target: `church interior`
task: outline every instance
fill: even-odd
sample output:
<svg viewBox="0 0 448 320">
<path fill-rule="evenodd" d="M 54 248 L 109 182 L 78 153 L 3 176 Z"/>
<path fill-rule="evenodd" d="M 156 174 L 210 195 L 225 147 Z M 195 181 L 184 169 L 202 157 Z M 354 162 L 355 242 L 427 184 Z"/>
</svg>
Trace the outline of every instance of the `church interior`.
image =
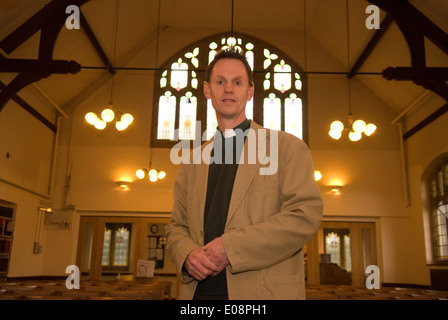
<svg viewBox="0 0 448 320">
<path fill-rule="evenodd" d="M 1 0 L 0 9 L 0 297 L 16 299 L 74 298 L 64 293 L 69 280 L 80 281 L 82 289 L 76 299 L 177 299 L 179 278 L 166 248 L 165 228 L 173 205 L 173 186 L 180 162 L 180 152 L 208 140 L 217 126 L 212 107 L 203 94 L 204 71 L 214 53 L 221 48 L 238 47 L 247 55 L 254 73 L 255 95 L 245 111 L 248 118 L 266 127 L 289 132 L 304 140 L 312 154 L 316 181 L 325 204 L 321 226 L 304 248 L 308 299 L 411 299 L 448 300 L 448 2 L 444 0 L 286 0 L 282 1 L 238 0 L 213 1 L 199 0 Z"/>
</svg>

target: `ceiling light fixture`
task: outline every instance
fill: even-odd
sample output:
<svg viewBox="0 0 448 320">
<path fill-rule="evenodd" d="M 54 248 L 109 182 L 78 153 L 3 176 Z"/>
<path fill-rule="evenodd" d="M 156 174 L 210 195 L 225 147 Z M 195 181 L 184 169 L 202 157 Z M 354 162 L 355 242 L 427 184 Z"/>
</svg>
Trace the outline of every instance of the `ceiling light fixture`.
<svg viewBox="0 0 448 320">
<path fill-rule="evenodd" d="M 114 73 L 112 73 L 111 80 L 111 89 L 109 106 L 104 109 L 101 113 L 99 118 L 96 113 L 92 112 L 88 112 L 85 116 L 85 120 L 94 127 L 99 130 L 103 130 L 106 128 L 107 124 L 113 122 L 115 119 L 115 127 L 118 131 L 122 131 L 126 129 L 134 120 L 133 116 L 129 113 L 125 113 L 117 112 L 117 117 L 113 109 L 113 95 Z M 116 47 L 117 37 L 117 30 L 119 6 L 119 0 L 116 0 L 114 20 L 111 45 L 111 55 L 113 60 L 115 60 Z M 109 63 L 107 69 L 109 69 L 110 65 Z"/>
<path fill-rule="evenodd" d="M 115 126 L 118 131 L 122 131 L 126 129 L 134 120 L 133 116 L 129 113 L 118 113 L 116 118 L 115 116 L 115 112 L 112 109 L 112 102 L 107 109 L 106 107 L 102 112 L 100 118 L 93 112 L 89 112 L 85 115 L 85 119 L 89 124 L 93 125 L 96 129 L 101 130 L 106 129 L 107 123 L 111 122 L 116 119 Z"/>
<path fill-rule="evenodd" d="M 137 178 L 142 179 L 147 175 L 149 179 L 151 182 L 155 182 L 158 180 L 160 180 L 166 177 L 166 175 L 165 171 L 160 171 L 156 169 L 153 168 L 152 169 L 150 165 L 149 169 L 144 168 L 142 169 L 138 169 L 136 172 L 136 174 Z"/>
<path fill-rule="evenodd" d="M 349 140 L 353 141 L 357 141 L 361 140 L 363 132 L 366 136 L 370 136 L 376 131 L 377 127 L 375 124 L 371 123 L 366 124 L 364 120 L 360 119 L 353 121 L 352 113 L 349 113 L 348 122 L 344 124 L 345 123 L 339 120 L 336 120 L 331 123 L 330 128 L 329 134 L 332 139 L 338 140 L 342 137 L 342 133 L 348 133 Z"/>
<path fill-rule="evenodd" d="M 148 169 L 144 168 L 136 170 L 136 174 L 137 178 L 141 180 L 145 178 L 145 176 L 149 176 L 148 177 L 151 182 L 155 182 L 159 180 L 164 179 L 166 176 L 166 172 L 162 170 L 158 170 L 154 168 L 152 168 L 152 165 L 153 149 L 151 149 L 150 156 L 149 168 Z"/>
<path fill-rule="evenodd" d="M 366 124 L 364 120 L 360 119 L 353 121 L 352 109 L 351 104 L 351 80 L 352 76 L 350 65 L 350 48 L 349 25 L 349 8 L 348 1 L 346 1 L 346 17 L 347 21 L 346 25 L 347 31 L 347 58 L 348 72 L 347 76 L 348 80 L 348 90 L 349 108 L 348 123 L 345 123 L 339 120 L 336 120 L 331 123 L 330 128 L 329 134 L 332 139 L 338 140 L 342 137 L 342 133 L 348 134 L 349 140 L 354 142 L 362 139 L 363 132 L 367 136 L 371 135 L 376 131 L 377 127 L 375 124 L 371 123 Z"/>
</svg>

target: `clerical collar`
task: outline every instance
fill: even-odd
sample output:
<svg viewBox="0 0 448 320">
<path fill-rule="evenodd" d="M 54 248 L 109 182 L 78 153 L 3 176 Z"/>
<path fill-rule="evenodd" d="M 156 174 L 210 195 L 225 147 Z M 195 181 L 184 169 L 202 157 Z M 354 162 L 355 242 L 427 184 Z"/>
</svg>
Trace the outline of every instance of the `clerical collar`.
<svg viewBox="0 0 448 320">
<path fill-rule="evenodd" d="M 250 120 L 248 120 L 247 117 L 244 121 L 237 126 L 232 129 L 226 129 L 224 132 L 222 131 L 218 128 L 218 129 L 222 134 L 224 138 L 230 138 L 236 136 L 236 132 L 234 131 L 237 129 L 241 129 L 243 133 L 244 132 L 250 127 Z"/>
</svg>

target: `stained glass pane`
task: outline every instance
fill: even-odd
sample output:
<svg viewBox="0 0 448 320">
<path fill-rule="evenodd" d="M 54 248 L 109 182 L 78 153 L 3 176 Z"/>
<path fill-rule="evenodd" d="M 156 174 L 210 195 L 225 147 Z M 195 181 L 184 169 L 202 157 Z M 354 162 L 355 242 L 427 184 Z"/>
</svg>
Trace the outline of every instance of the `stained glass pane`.
<svg viewBox="0 0 448 320">
<path fill-rule="evenodd" d="M 265 91 L 270 89 L 270 83 L 271 85 L 270 76 L 270 72 L 268 72 L 265 77 L 265 79 L 263 83 L 263 87 Z"/>
<path fill-rule="evenodd" d="M 263 126 L 270 129 L 281 130 L 281 100 L 275 96 L 272 92 L 268 97 L 264 99 L 263 108 Z"/>
<path fill-rule="evenodd" d="M 110 251 L 111 243 L 111 235 L 112 233 L 110 229 L 105 228 L 103 244 L 102 264 L 102 266 L 108 266 L 109 264 Z"/>
<path fill-rule="evenodd" d="M 350 235 L 344 235 L 344 265 L 345 265 L 344 269 L 349 272 L 351 272 L 352 268 L 351 259 L 351 250 Z"/>
<path fill-rule="evenodd" d="M 199 88 L 198 87 L 198 79 L 196 78 L 196 74 L 193 70 L 191 73 L 192 80 L 191 81 L 191 86 L 195 89 Z"/>
<path fill-rule="evenodd" d="M 448 162 L 445 166 L 445 188 L 448 188 Z M 444 191 L 447 192 L 447 190 Z"/>
<path fill-rule="evenodd" d="M 431 194 L 433 198 L 437 197 L 437 183 L 435 179 L 431 181 Z"/>
<path fill-rule="evenodd" d="M 213 137 L 216 131 L 217 126 L 218 128 L 218 123 L 216 118 L 216 114 L 210 99 L 208 99 L 207 102 L 207 124 L 206 139 L 209 140 Z"/>
<path fill-rule="evenodd" d="M 325 253 L 330 254 L 331 258 L 330 262 L 340 265 L 341 263 L 340 259 L 341 255 L 341 248 L 340 237 L 336 234 L 332 232 L 328 234 L 327 234 L 325 238 Z"/>
<path fill-rule="evenodd" d="M 279 57 L 275 54 L 271 54 L 269 50 L 268 49 L 264 49 L 263 51 L 265 59 L 263 65 L 264 69 L 267 69 L 271 64 L 272 60 L 275 60 Z"/>
<path fill-rule="evenodd" d="M 251 51 L 247 51 L 245 55 L 249 64 L 251 68 L 251 70 L 254 70 L 254 53 Z"/>
<path fill-rule="evenodd" d="M 197 99 L 191 92 L 187 92 L 185 96 L 180 99 L 179 124 L 179 139 L 184 140 L 194 140 L 195 136 L 196 121 Z"/>
<path fill-rule="evenodd" d="M 437 248 L 439 259 L 442 260 L 448 259 L 448 234 L 447 219 L 440 210 L 437 210 L 436 216 L 437 232 Z M 438 205 L 439 205 L 443 204 L 440 201 Z"/>
<path fill-rule="evenodd" d="M 162 88 L 166 87 L 167 83 L 166 74 L 167 76 L 167 70 L 165 70 L 162 74 L 162 76 L 160 80 L 160 88 Z"/>
<path fill-rule="evenodd" d="M 218 47 L 218 44 L 216 42 L 212 42 L 209 44 L 210 52 L 209 50 L 208 64 L 213 60 L 215 55 L 217 51 L 216 51 Z"/>
<path fill-rule="evenodd" d="M 302 99 L 298 98 L 296 94 L 292 93 L 289 98 L 285 98 L 285 131 L 294 135 L 301 139 L 303 138 L 302 121 Z"/>
<path fill-rule="evenodd" d="M 448 261 L 448 220 L 444 213 L 446 210 L 442 205 L 446 202 L 447 182 L 447 164 L 442 164 L 438 169 L 429 179 L 431 211 L 432 215 L 433 235 L 433 243 L 434 253 L 436 261 Z"/>
<path fill-rule="evenodd" d="M 246 107 L 246 115 L 247 119 L 253 119 L 253 97 L 251 100 L 247 102 Z"/>
<path fill-rule="evenodd" d="M 129 242 L 129 237 L 130 231 L 126 228 L 123 227 L 116 230 L 115 235 L 114 253 L 113 260 L 113 265 L 116 266 L 127 266 L 128 262 Z"/>
<path fill-rule="evenodd" d="M 187 63 L 182 62 L 182 58 L 179 58 L 177 62 L 172 64 L 171 67 L 172 71 L 171 72 L 171 79 L 170 83 L 171 87 L 172 87 L 178 91 L 184 88 L 188 85 L 188 67 Z"/>
<path fill-rule="evenodd" d="M 286 65 L 284 60 L 281 60 L 280 64 L 275 65 L 274 70 L 275 71 L 274 76 L 274 88 L 278 90 L 283 93 L 291 88 L 291 68 L 287 63 Z"/>
<path fill-rule="evenodd" d="M 170 91 L 166 91 L 165 95 L 161 96 L 159 100 L 159 104 L 158 117 L 159 117 L 158 124 L 158 128 L 157 139 L 174 139 L 174 130 L 176 111 L 176 97 L 172 96 Z"/>
<path fill-rule="evenodd" d="M 199 65 L 199 59 L 198 61 L 197 57 L 199 53 L 199 47 L 197 47 L 192 51 L 194 52 L 189 52 L 185 54 L 185 57 L 191 59 L 191 62 L 197 69 Z"/>
<path fill-rule="evenodd" d="M 302 81 L 300 79 L 300 75 L 297 73 L 295 73 L 295 86 L 296 90 L 297 90 L 301 91 L 302 89 Z"/>
</svg>

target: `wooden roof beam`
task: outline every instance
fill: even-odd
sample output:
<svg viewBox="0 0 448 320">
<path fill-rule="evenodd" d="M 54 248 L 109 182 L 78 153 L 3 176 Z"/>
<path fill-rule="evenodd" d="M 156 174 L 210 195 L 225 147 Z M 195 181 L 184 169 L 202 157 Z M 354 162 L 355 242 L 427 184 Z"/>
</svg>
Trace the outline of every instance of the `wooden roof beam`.
<svg viewBox="0 0 448 320">
<path fill-rule="evenodd" d="M 393 18 L 391 14 L 387 13 L 380 25 L 380 27 L 374 34 L 360 55 L 347 75 L 348 79 L 352 78 L 365 62 L 373 51 L 393 21 Z"/>
<path fill-rule="evenodd" d="M 80 19 L 81 27 L 84 31 L 90 42 L 93 46 L 96 52 L 100 58 L 103 62 L 110 74 L 112 75 L 116 73 L 116 71 L 112 65 L 112 64 L 106 54 L 93 31 L 90 26 L 87 20 L 81 11 L 80 12 Z"/>
</svg>

